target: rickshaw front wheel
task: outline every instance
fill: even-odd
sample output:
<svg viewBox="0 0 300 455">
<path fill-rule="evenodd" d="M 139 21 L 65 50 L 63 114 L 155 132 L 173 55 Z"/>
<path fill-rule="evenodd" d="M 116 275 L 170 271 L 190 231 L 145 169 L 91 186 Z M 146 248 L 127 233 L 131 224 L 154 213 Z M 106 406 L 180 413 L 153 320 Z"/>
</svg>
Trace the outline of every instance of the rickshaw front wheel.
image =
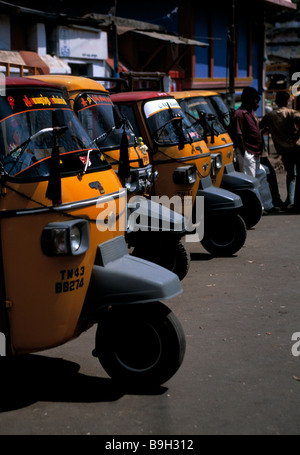
<svg viewBox="0 0 300 455">
<path fill-rule="evenodd" d="M 181 365 L 185 352 L 185 336 L 180 322 L 171 310 L 160 302 L 153 302 L 149 304 L 127 304 L 111 308 L 107 315 L 98 327 L 96 334 L 96 355 L 107 374 L 118 383 L 143 386 L 154 386 L 161 385 L 172 377 Z"/>
<path fill-rule="evenodd" d="M 260 220 L 262 216 L 262 205 L 257 195 L 252 191 L 240 192 L 239 196 L 241 197 L 243 204 L 242 208 L 240 209 L 240 213 L 246 225 L 247 229 L 254 227 Z"/>
<path fill-rule="evenodd" d="M 202 246 L 210 253 L 215 256 L 223 257 L 228 256 L 232 256 L 244 246 L 247 236 L 247 227 L 242 217 L 238 214 L 228 215 L 220 215 L 217 214 L 205 217 L 204 232 L 204 236 L 201 242 Z"/>
</svg>

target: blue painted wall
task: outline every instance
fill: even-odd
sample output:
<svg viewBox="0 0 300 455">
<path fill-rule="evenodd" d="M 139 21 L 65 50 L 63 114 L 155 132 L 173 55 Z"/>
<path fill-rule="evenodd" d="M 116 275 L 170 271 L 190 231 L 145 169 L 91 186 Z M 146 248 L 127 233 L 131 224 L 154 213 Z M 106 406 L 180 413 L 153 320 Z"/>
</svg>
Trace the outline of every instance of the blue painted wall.
<svg viewBox="0 0 300 455">
<path fill-rule="evenodd" d="M 209 17 L 213 17 L 214 68 L 213 78 L 225 78 L 229 76 L 228 66 L 227 37 L 230 20 L 231 10 L 229 6 L 230 2 L 225 0 L 221 2 L 212 0 L 210 2 L 200 1 L 194 3 L 195 7 L 193 16 L 189 20 L 194 21 L 195 33 L 195 39 L 206 43 L 210 42 L 208 38 L 209 32 Z M 149 2 L 146 0 L 142 3 L 118 0 L 117 15 L 121 17 L 125 17 L 144 21 L 161 25 L 171 32 L 178 32 L 178 1 L 166 0 L 152 0 Z M 259 11 L 252 12 L 254 6 L 250 4 L 248 12 L 243 8 L 241 12 L 237 11 L 238 53 L 238 77 L 244 78 L 248 76 L 247 72 L 248 54 L 248 34 L 250 25 L 253 22 L 254 14 L 259 14 Z M 262 91 L 262 82 L 263 54 L 264 44 L 260 37 L 259 29 L 254 27 L 252 51 L 253 81 L 252 85 L 261 93 Z M 195 78 L 204 78 L 209 77 L 209 53 L 208 48 L 203 48 L 195 47 Z"/>
<path fill-rule="evenodd" d="M 248 76 L 247 68 L 248 62 L 248 47 L 249 25 L 246 16 L 240 16 L 237 22 L 238 50 L 238 76 L 243 78 Z"/>
<path fill-rule="evenodd" d="M 221 8 L 217 8 L 213 15 L 213 19 L 214 55 L 214 77 L 219 78 L 225 78 L 227 75 L 228 60 L 227 45 L 228 26 L 229 20 L 228 14 L 227 10 L 222 10 Z"/>
<path fill-rule="evenodd" d="M 200 9 L 196 11 L 195 18 L 195 39 L 205 43 L 209 43 L 209 40 L 207 38 L 209 33 L 208 24 L 209 19 L 208 12 Z M 208 47 L 199 48 L 201 47 L 196 47 L 195 50 L 196 61 L 195 66 L 195 73 L 196 77 L 201 78 L 209 77 L 209 52 Z"/>
</svg>

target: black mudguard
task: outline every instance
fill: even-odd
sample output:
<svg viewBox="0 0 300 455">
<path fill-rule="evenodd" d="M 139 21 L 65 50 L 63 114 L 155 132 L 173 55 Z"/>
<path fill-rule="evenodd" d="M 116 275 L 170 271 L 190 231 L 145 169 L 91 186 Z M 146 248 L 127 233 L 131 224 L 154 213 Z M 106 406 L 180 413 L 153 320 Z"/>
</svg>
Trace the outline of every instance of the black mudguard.
<svg viewBox="0 0 300 455">
<path fill-rule="evenodd" d="M 127 304 L 153 302 L 172 298 L 182 292 L 182 288 L 177 275 L 153 263 L 129 255 L 126 243 L 123 237 L 119 236 L 98 246 L 95 264 L 93 268 L 89 286 L 85 300 L 82 313 L 82 318 L 92 318 L 104 308 L 116 304 Z"/>
<path fill-rule="evenodd" d="M 224 174 L 222 180 L 221 184 L 221 188 L 225 189 L 234 193 L 237 192 L 253 190 L 257 189 L 259 187 L 259 183 L 257 179 L 253 177 L 240 172 L 236 172 L 232 163 L 225 166 Z"/>
<path fill-rule="evenodd" d="M 210 177 L 205 177 L 200 180 L 199 190 L 198 188 L 197 196 L 204 196 L 204 213 L 206 214 L 211 212 L 237 210 L 241 208 L 243 204 L 241 198 L 237 195 L 229 191 L 222 188 L 213 187 L 212 182 Z"/>
</svg>

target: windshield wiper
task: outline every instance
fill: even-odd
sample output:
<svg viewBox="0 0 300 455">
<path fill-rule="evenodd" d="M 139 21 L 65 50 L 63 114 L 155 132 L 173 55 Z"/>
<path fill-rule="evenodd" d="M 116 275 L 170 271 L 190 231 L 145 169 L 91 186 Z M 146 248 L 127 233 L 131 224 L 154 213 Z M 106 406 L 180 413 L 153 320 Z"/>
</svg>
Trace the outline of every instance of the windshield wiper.
<svg viewBox="0 0 300 455">
<path fill-rule="evenodd" d="M 164 128 L 169 124 L 172 123 L 174 124 L 174 128 L 177 133 L 178 133 L 179 145 L 179 150 L 181 150 L 184 148 L 185 138 L 183 131 L 183 117 L 179 114 L 181 113 L 174 113 L 169 103 L 167 103 L 168 107 L 168 111 L 170 115 L 171 118 L 153 132 L 153 136 L 156 135 L 156 140 L 159 140 Z M 161 130 L 162 130 L 160 134 L 156 134 Z"/>
<path fill-rule="evenodd" d="M 207 143 L 208 129 L 211 132 L 210 126 L 209 126 L 206 112 L 198 109 L 197 110 L 199 117 L 197 118 L 188 112 L 187 113 L 188 116 L 191 117 L 194 121 L 195 122 L 191 125 L 193 126 L 196 125 L 200 125 L 203 130 L 202 136 L 204 141 Z"/>
<path fill-rule="evenodd" d="M 103 142 L 116 128 L 117 127 L 113 126 L 106 131 L 94 139 L 90 142 L 90 145 L 94 145 L 92 144 L 98 145 L 99 140 L 100 141 Z"/>
<path fill-rule="evenodd" d="M 173 117 L 168 120 L 162 125 L 155 130 L 154 131 L 152 134 L 155 135 L 157 135 L 157 139 L 159 139 L 160 135 L 161 135 L 163 130 L 168 124 L 172 123 L 176 124 L 178 121 L 182 121 L 182 118 L 180 117 Z M 160 130 L 161 131 L 159 135 L 157 134 Z"/>
<path fill-rule="evenodd" d="M 156 138 L 157 142 L 159 140 L 162 133 L 165 128 L 168 124 L 173 124 L 175 130 L 178 134 L 179 138 L 179 150 L 182 150 L 184 147 L 185 138 L 183 132 L 183 125 L 182 127 L 183 118 L 180 116 L 176 117 L 173 117 L 166 122 L 152 133 Z M 159 130 L 161 132 L 158 134 Z"/>
<path fill-rule="evenodd" d="M 9 175 L 13 169 L 19 161 L 21 157 L 24 153 L 26 149 L 28 144 L 33 140 L 45 133 L 49 133 L 52 132 L 56 134 L 57 136 L 62 133 L 63 133 L 69 128 L 66 126 L 62 126 L 60 127 L 54 127 L 44 128 L 36 133 L 35 133 L 22 143 L 21 144 L 17 146 L 4 157 L 2 161 L 5 162 L 6 159 L 12 156 L 16 155 L 16 159 L 12 166 L 8 172 Z M 20 152 L 17 153 L 18 149 Z"/>
</svg>

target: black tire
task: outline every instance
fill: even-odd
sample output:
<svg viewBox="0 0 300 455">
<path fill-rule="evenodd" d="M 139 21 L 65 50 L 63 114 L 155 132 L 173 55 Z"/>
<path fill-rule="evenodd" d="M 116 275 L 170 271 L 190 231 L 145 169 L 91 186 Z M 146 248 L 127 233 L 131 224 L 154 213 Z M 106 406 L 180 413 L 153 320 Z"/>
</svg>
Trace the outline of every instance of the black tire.
<svg viewBox="0 0 300 455">
<path fill-rule="evenodd" d="M 244 191 L 245 192 L 236 193 L 241 197 L 243 204 L 239 212 L 245 222 L 247 229 L 254 227 L 260 220 L 262 216 L 262 205 L 257 195 L 252 191 Z"/>
<path fill-rule="evenodd" d="M 96 354 L 102 366 L 111 378 L 123 384 L 143 386 L 154 386 L 161 385 L 172 377 L 181 365 L 185 352 L 185 335 L 180 323 L 174 314 L 163 304 L 159 302 L 153 302 L 152 304 L 128 305 L 124 307 L 114 307 L 110 309 L 109 314 L 102 325 L 99 325 L 96 334 Z"/>
<path fill-rule="evenodd" d="M 206 216 L 204 228 L 204 236 L 201 242 L 202 246 L 210 253 L 215 256 L 231 256 L 241 249 L 245 243 L 247 236 L 247 229 L 244 220 L 239 214 L 229 216 L 223 215 Z"/>
<path fill-rule="evenodd" d="M 133 248 L 132 255 L 147 260 L 163 267 L 175 273 L 181 281 L 187 274 L 190 266 L 191 259 L 190 254 L 185 244 L 182 240 L 172 241 L 166 239 L 166 242 L 157 240 L 156 242 L 148 242 L 140 243 Z"/>
<path fill-rule="evenodd" d="M 183 241 L 179 241 L 175 246 L 175 263 L 173 268 L 171 271 L 177 275 L 180 280 L 181 280 L 186 276 L 188 272 L 190 267 L 191 259 L 190 253 L 187 248 L 184 242 Z"/>
</svg>

